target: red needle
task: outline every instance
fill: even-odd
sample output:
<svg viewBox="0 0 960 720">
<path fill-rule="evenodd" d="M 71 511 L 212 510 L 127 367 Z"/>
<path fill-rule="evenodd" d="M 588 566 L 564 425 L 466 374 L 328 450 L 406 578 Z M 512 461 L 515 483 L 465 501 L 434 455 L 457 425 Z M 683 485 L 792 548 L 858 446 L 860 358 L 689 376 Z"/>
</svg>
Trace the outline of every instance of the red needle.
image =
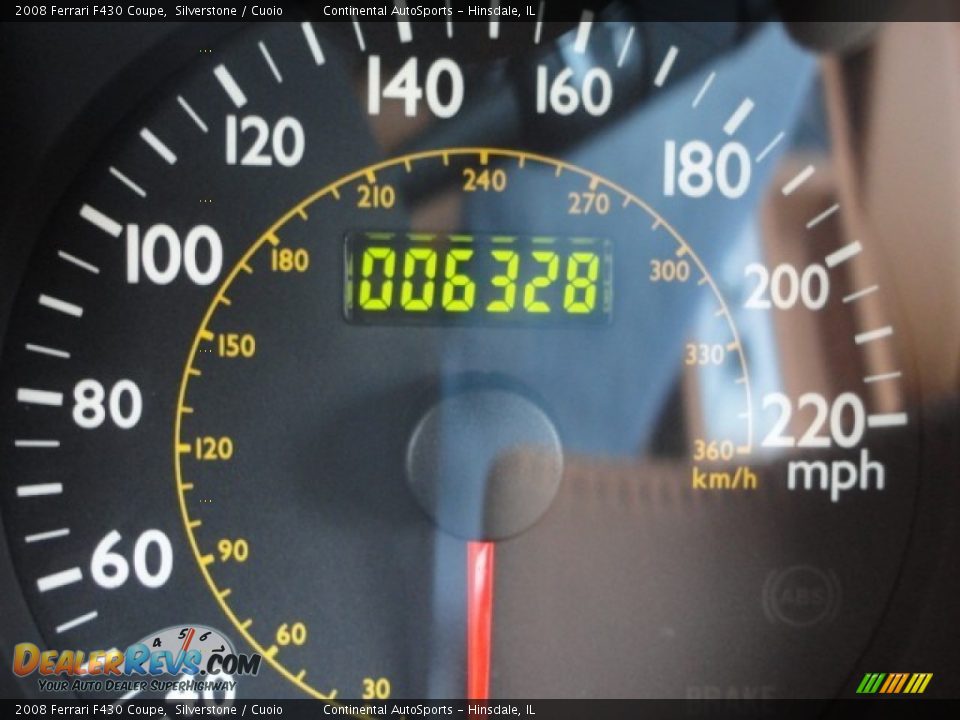
<svg viewBox="0 0 960 720">
<path fill-rule="evenodd" d="M 467 699 L 484 701 L 489 700 L 493 604 L 493 592 L 495 545 L 491 542 L 469 542 L 467 549 Z"/>
</svg>

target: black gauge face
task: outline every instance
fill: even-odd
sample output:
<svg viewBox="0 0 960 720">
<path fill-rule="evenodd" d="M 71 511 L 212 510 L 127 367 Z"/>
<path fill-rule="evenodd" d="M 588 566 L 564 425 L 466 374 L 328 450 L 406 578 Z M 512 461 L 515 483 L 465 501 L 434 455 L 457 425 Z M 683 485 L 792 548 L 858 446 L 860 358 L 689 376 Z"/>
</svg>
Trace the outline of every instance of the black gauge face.
<svg viewBox="0 0 960 720">
<path fill-rule="evenodd" d="M 881 620 L 902 563 L 921 477 L 912 356 L 891 307 L 881 252 L 844 222 L 846 207 L 834 190 L 820 65 L 776 24 L 757 28 L 732 46 L 725 32 L 667 24 L 635 24 L 585 12 L 578 22 L 296 22 L 243 26 L 151 89 L 144 103 L 120 121 L 48 214 L 12 305 L 0 363 L 0 507 L 17 580 L 43 641 L 51 648 L 123 649 L 166 628 L 209 626 L 264 662 L 258 675 L 240 678 L 230 697 L 400 698 L 405 697 L 822 697 L 840 693 Z"/>
</svg>

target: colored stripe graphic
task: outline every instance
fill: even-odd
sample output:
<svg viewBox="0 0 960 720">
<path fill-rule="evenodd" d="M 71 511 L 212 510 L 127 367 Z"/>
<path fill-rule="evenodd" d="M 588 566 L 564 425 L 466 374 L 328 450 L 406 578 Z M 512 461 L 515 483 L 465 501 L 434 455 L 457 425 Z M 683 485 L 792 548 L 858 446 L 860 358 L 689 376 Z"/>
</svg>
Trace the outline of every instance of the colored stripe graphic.
<svg viewBox="0 0 960 720">
<path fill-rule="evenodd" d="M 933 673 L 920 673 L 920 676 L 923 678 L 913 690 L 918 695 L 927 689 L 927 685 L 929 685 L 930 681 L 933 677 Z"/>
<path fill-rule="evenodd" d="M 891 690 L 892 693 L 899 693 L 902 689 L 909 677 L 909 673 L 901 673 L 899 682 Z"/>
<path fill-rule="evenodd" d="M 856 694 L 921 694 L 925 691 L 933 676 L 933 673 L 866 673 L 857 687 Z"/>
</svg>

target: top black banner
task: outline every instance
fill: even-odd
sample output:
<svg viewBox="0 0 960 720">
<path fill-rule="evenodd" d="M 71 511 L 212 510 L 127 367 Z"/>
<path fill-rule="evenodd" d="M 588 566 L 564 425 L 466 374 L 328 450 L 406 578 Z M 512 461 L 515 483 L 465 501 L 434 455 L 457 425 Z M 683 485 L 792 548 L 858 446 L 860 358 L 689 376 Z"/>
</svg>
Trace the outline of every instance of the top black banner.
<svg viewBox="0 0 960 720">
<path fill-rule="evenodd" d="M 635 700 L 525 700 L 493 701 L 436 700 L 348 701 L 329 703 L 313 700 L 257 700 L 245 699 L 214 703 L 198 703 L 194 701 L 140 701 L 118 702 L 83 700 L 40 700 L 25 702 L 0 700 L 0 710 L 7 716 L 62 716 L 166 718 L 225 717 L 280 717 L 284 720 L 317 720 L 325 717 L 349 720 L 388 717 L 404 720 L 422 718 L 462 718 L 466 720 L 514 718 L 521 720 L 630 720 L 637 718 L 657 720 L 921 720 L 956 716 L 960 706 L 956 700 L 899 701 L 859 700 L 693 701 Z"/>
<path fill-rule="evenodd" d="M 576 21 L 588 10 L 600 19 L 628 19 L 634 21 L 718 21 L 753 22 L 776 19 L 800 22 L 960 21 L 960 4 L 954 0 L 583 0 L 490 0 L 486 2 L 459 0 L 380 0 L 373 2 L 362 0 L 312 0 L 253 3 L 231 0 L 151 0 L 135 3 L 104 4 L 69 0 L 51 2 L 32 2 L 7 6 L 0 10 L 0 21 L 147 21 L 151 22 L 218 21 L 331 21 L 394 22 L 398 19 L 417 21 L 436 21 L 451 18 L 457 22 L 520 21 Z"/>
</svg>

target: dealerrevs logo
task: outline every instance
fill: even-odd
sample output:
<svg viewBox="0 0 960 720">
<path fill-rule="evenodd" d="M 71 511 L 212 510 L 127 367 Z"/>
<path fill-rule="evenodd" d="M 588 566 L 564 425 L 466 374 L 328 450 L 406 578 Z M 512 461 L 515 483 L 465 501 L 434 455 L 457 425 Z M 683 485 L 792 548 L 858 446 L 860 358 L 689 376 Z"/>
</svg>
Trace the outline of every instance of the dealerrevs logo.
<svg viewBox="0 0 960 720">
<path fill-rule="evenodd" d="M 203 625 L 170 626 L 122 649 L 94 650 L 41 650 L 32 643 L 19 643 L 14 647 L 13 672 L 22 678 L 36 673 L 41 691 L 103 692 L 160 691 L 178 690 L 182 691 L 235 690 L 237 676 L 258 675 L 262 658 L 259 654 L 237 653 L 230 640 L 217 630 Z"/>
</svg>

